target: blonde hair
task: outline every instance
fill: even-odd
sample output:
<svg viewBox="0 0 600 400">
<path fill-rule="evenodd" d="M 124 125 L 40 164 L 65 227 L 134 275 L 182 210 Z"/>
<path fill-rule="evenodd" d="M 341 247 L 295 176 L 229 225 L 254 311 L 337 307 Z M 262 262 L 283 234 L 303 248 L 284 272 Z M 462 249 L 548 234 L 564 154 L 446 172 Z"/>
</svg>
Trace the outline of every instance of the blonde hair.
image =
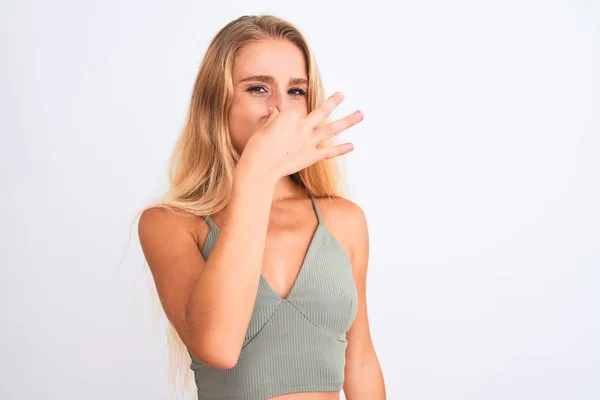
<svg viewBox="0 0 600 400">
<path fill-rule="evenodd" d="M 245 45 L 266 39 L 288 40 L 296 45 L 302 52 L 306 62 L 308 82 L 307 101 L 308 113 L 324 101 L 324 90 L 317 64 L 304 36 L 291 23 L 271 15 L 243 16 L 230 22 L 221 29 L 212 40 L 203 59 L 194 84 L 189 107 L 185 122 L 169 162 L 169 188 L 158 201 L 145 208 L 160 207 L 197 216 L 210 215 L 223 209 L 229 203 L 233 180 L 233 172 L 240 155 L 233 147 L 229 133 L 227 117 L 233 94 L 233 64 L 237 53 Z M 307 192 L 319 197 L 329 197 L 342 196 L 344 192 L 338 163 L 335 158 L 318 162 L 291 176 Z M 166 319 L 170 390 L 177 395 L 177 385 L 185 397 L 195 398 L 190 383 L 194 376 L 190 367 L 191 359 L 184 344 L 171 323 Z M 154 286 L 152 290 L 154 307 L 161 307 Z M 330 145 L 336 142 L 332 139 L 321 144 Z"/>
</svg>

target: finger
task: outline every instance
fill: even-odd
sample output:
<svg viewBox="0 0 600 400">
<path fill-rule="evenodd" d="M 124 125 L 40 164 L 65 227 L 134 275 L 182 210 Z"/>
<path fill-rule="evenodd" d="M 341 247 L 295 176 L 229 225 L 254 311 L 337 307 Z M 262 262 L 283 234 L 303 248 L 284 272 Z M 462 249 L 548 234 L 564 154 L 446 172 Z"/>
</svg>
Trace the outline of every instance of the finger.
<svg viewBox="0 0 600 400">
<path fill-rule="evenodd" d="M 279 112 L 278 108 L 273 106 L 271 106 L 268 109 L 269 118 L 264 122 L 263 126 L 265 126 L 269 124 L 273 119 L 275 119 Z"/>
<path fill-rule="evenodd" d="M 360 110 L 358 110 L 353 113 L 347 116 L 342 119 L 334 121 L 314 130 L 314 137 L 317 141 L 319 143 L 324 140 L 331 138 L 337 135 L 343 131 L 357 124 L 364 119 L 364 113 Z"/>
<path fill-rule="evenodd" d="M 316 149 L 319 153 L 319 160 L 334 158 L 348 153 L 354 149 L 354 144 L 349 142 L 333 146 L 326 147 Z"/>
<path fill-rule="evenodd" d="M 340 92 L 336 92 L 326 100 L 319 106 L 310 112 L 305 118 L 305 122 L 310 128 L 314 128 L 321 122 L 325 120 L 332 112 L 344 99 L 344 95 Z"/>
<path fill-rule="evenodd" d="M 270 106 L 268 109 L 270 119 L 272 119 L 279 114 L 279 112 L 278 108 L 274 106 Z"/>
</svg>

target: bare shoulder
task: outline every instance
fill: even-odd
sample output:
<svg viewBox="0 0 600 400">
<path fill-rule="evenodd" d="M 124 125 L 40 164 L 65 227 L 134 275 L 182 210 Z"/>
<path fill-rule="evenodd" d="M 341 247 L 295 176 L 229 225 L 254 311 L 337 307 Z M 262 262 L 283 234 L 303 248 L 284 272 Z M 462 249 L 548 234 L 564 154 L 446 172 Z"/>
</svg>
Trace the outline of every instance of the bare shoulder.
<svg viewBox="0 0 600 400">
<path fill-rule="evenodd" d="M 165 229 L 177 229 L 182 226 L 176 215 L 162 207 L 155 206 L 146 209 L 141 213 L 138 224 L 138 233 L 145 238 L 149 236 Z"/>
<path fill-rule="evenodd" d="M 352 260 L 359 253 L 363 252 L 368 243 L 368 228 L 366 216 L 362 208 L 356 203 L 346 198 L 340 197 L 333 197 L 331 198 L 322 198 L 318 199 L 318 203 L 323 216 L 324 221 L 331 233 L 347 252 Z"/>
<path fill-rule="evenodd" d="M 180 211 L 170 210 L 163 207 L 156 206 L 145 209 L 141 214 L 138 223 L 138 235 L 141 241 L 147 242 L 167 240 L 169 243 L 183 236 L 191 237 L 196 244 L 200 245 L 209 229 L 205 222 L 199 217 Z"/>
<path fill-rule="evenodd" d="M 138 235 L 144 255 L 155 278 L 159 280 L 163 277 L 172 272 L 174 268 L 186 268 L 190 265 L 183 260 L 197 259 L 199 232 L 208 228 L 204 222 L 200 222 L 198 217 L 179 211 L 164 208 L 159 206 L 155 206 L 144 210 L 140 216 L 138 223 Z M 185 271 L 189 273 L 194 271 Z"/>
</svg>

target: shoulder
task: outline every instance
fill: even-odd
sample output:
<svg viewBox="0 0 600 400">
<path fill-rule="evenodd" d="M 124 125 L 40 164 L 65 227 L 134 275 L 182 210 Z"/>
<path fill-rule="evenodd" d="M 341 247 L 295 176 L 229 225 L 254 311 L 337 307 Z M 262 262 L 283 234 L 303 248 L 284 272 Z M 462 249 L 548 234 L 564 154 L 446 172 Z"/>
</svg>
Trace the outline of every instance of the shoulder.
<svg viewBox="0 0 600 400">
<path fill-rule="evenodd" d="M 368 250 L 368 228 L 367 219 L 364 210 L 356 203 L 346 198 L 340 197 L 333 197 L 329 198 L 319 198 L 318 202 L 324 221 L 331 233 L 347 252 L 351 260 L 362 257 L 364 252 Z"/>
<path fill-rule="evenodd" d="M 182 225 L 181 217 L 179 217 L 172 211 L 160 206 L 153 206 L 143 210 L 139 218 L 138 225 L 138 233 L 143 236 L 151 235 L 159 231 L 170 230 L 178 230 Z"/>
<path fill-rule="evenodd" d="M 320 208 L 325 219 L 328 219 L 331 223 L 341 227 L 359 229 L 366 229 L 366 217 L 362 208 L 356 203 L 346 198 L 340 197 L 332 197 L 330 198 L 319 198 L 318 201 Z"/>
<path fill-rule="evenodd" d="M 161 240 L 171 241 L 183 237 L 192 237 L 197 242 L 200 237 L 204 237 L 203 233 L 207 233 L 208 227 L 202 218 L 176 209 L 171 209 L 161 206 L 153 206 L 145 209 L 141 212 L 138 222 L 138 235 L 140 240 L 148 243 L 157 240 Z"/>
</svg>

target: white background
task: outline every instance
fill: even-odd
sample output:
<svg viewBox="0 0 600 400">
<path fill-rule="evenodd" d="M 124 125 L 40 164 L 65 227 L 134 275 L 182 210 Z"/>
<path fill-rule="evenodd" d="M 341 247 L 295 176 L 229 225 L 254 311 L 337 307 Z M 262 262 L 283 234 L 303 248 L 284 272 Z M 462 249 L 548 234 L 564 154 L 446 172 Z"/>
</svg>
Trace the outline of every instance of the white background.
<svg viewBox="0 0 600 400">
<path fill-rule="evenodd" d="M 287 19 L 303 31 L 316 54 L 328 94 L 341 89 L 347 98 L 334 115 L 340 117 L 360 107 L 366 120 L 340 137 L 355 142 L 356 150 L 344 157 L 351 198 L 367 212 L 371 241 L 368 298 L 372 334 L 386 380 L 388 399 L 531 400 L 600 399 L 600 34 L 600 4 L 596 1 L 426 1 L 392 2 L 258 1 L 250 2 L 158 1 L 16 1 L 0 3 L 1 202 L 0 279 L 0 399 L 168 399 L 163 329 L 157 324 L 134 222 L 135 213 L 164 189 L 167 159 L 185 116 L 193 82 L 209 41 L 223 25 L 243 14 L 270 13 Z"/>
</svg>

